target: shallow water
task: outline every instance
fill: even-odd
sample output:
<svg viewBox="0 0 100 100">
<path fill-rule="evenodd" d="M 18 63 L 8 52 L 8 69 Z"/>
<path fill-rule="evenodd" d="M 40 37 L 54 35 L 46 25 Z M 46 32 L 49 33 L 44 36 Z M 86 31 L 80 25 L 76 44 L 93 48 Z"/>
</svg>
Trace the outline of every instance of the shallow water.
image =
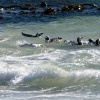
<svg viewBox="0 0 100 100">
<path fill-rule="evenodd" d="M 77 37 L 82 36 L 84 41 L 89 40 L 87 39 L 91 38 L 95 40 L 99 38 L 100 36 L 99 31 L 100 33 L 100 20 L 99 11 L 90 10 L 88 11 L 69 13 L 64 13 L 64 15 L 59 15 L 43 16 L 39 19 L 36 15 L 34 18 L 38 20 L 33 20 L 28 18 L 24 20 L 24 16 L 22 21 L 18 20 L 18 22 L 16 21 L 14 16 L 11 16 L 15 19 L 4 20 L 6 19 L 1 20 L 0 33 L 0 89 L 0 96 L 1 100 L 34 100 L 32 99 L 39 100 L 66 100 L 66 98 L 69 100 L 95 100 L 93 99 L 99 100 L 100 98 L 100 73 L 99 69 L 100 65 L 100 47 L 98 46 L 67 46 L 66 44 L 62 43 L 45 43 L 45 36 L 49 36 L 52 38 L 57 37 L 61 37 L 65 40 L 72 40 L 76 41 Z M 45 46 L 40 48 L 28 47 L 20 47 L 19 45 L 23 44 L 26 43 L 32 43 L 36 44 L 40 43 L 44 45 Z M 31 38 L 22 36 L 21 32 L 23 32 L 34 35 L 35 34 L 39 32 L 43 32 L 44 33 L 41 37 L 37 38 Z M 96 2 L 98 1 L 93 1 Z M 27 21 L 30 20 L 29 22 Z"/>
</svg>

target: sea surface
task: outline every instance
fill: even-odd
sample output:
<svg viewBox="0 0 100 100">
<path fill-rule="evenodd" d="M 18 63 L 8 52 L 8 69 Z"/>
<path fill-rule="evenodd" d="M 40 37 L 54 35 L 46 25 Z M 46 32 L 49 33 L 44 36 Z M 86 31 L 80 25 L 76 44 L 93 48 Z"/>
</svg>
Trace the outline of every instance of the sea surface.
<svg viewBox="0 0 100 100">
<path fill-rule="evenodd" d="M 40 14 L 32 14 L 20 15 L 18 14 L 19 10 L 9 10 L 9 12 L 15 12 L 16 14 L 7 13 L 7 10 L 0 9 L 1 15 L 0 13 L 1 18 L 0 19 L 0 100 L 100 100 L 100 46 L 73 46 L 75 45 L 70 46 L 63 43 L 45 43 L 45 36 L 49 36 L 52 38 L 61 37 L 65 40 L 69 40 L 76 41 L 77 37 L 83 37 L 83 41 L 87 41 L 89 38 L 96 39 L 100 38 L 100 10 L 92 9 L 87 9 L 83 11 L 60 12 L 53 15 L 45 15 L 41 16 Z M 79 4 L 88 3 L 95 4 L 100 6 L 100 0 L 44 0 L 45 2 L 50 3 L 53 8 L 61 7 L 62 4 L 70 5 L 71 4 Z M 20 5 L 29 2 L 33 4 L 39 4 L 40 0 L 1 0 L 0 5 L 6 6 L 13 5 Z M 41 37 L 37 38 L 26 37 L 22 36 L 21 32 L 34 35 L 37 33 L 41 32 L 45 33 Z M 24 47 L 19 46 L 22 45 L 26 43 L 41 44 L 45 46 L 37 48 L 28 46 Z M 39 8 L 40 11 L 44 10 Z"/>
</svg>

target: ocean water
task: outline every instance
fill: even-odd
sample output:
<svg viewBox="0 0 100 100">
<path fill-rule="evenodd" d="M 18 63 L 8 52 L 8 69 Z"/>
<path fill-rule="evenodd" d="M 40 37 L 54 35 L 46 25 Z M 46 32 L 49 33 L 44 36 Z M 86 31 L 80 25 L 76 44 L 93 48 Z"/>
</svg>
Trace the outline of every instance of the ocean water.
<svg viewBox="0 0 100 100">
<path fill-rule="evenodd" d="M 100 46 L 69 46 L 64 43 L 45 43 L 45 36 L 49 36 L 52 38 L 61 37 L 65 40 L 69 40 L 76 41 L 77 37 L 82 36 L 84 41 L 86 41 L 90 38 L 95 40 L 100 38 L 100 11 L 95 9 L 88 9 L 90 10 L 68 12 L 58 13 L 54 15 L 46 15 L 40 16 L 40 14 L 32 15 L 23 15 L 23 16 L 16 14 L 15 15 L 11 14 L 7 14 L 5 10 L 0 12 L 5 12 L 0 16 L 4 16 L 0 21 L 0 100 L 95 100 L 100 100 Z M 49 2 L 54 6 L 58 6 L 64 3 L 69 4 L 76 3 L 74 4 L 85 3 L 90 3 L 100 5 L 100 0 L 78 0 L 77 2 L 68 0 L 61 1 L 55 0 L 46 0 L 44 1 Z M 21 2 L 18 0 L 12 1 L 14 0 L 7 0 L 6 3 L 2 0 L 1 5 L 21 4 L 24 3 L 29 2 L 33 3 L 38 1 L 35 0 L 34 2 L 31 0 L 30 1 L 22 0 Z M 21 32 L 25 32 L 25 33 L 34 35 L 39 32 L 43 32 L 44 33 L 41 37 L 37 38 L 26 37 L 22 36 Z M 28 46 L 24 47 L 19 46 L 26 43 L 41 44 L 45 46 L 37 48 Z M 13 12 L 19 12 L 18 11 Z"/>
</svg>

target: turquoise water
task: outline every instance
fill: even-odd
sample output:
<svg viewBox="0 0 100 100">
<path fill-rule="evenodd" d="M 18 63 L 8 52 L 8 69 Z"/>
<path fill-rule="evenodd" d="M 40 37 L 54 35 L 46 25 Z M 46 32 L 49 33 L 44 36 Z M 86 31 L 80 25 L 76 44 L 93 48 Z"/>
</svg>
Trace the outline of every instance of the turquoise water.
<svg viewBox="0 0 100 100">
<path fill-rule="evenodd" d="M 69 40 L 76 41 L 79 36 L 83 36 L 83 41 L 87 41 L 89 38 L 96 39 L 100 38 L 100 20 L 99 11 L 93 9 L 91 10 L 86 10 L 82 12 L 70 12 L 53 15 L 45 15 L 41 17 L 37 15 L 33 17 L 25 16 L 15 16 L 13 15 L 9 17 L 8 15 L 3 17 L 4 19 L 0 20 L 0 100 L 95 100 L 93 99 L 99 100 L 100 98 L 100 46 L 69 46 L 64 43 L 45 43 L 45 36 L 49 36 L 52 38 L 61 37 L 65 40 Z M 43 32 L 44 33 L 41 37 L 37 38 L 33 38 L 27 37 L 22 36 L 21 31 L 33 35 L 39 32 Z M 19 46 L 24 44 L 26 43 L 41 44 L 45 46 L 37 48 L 28 46 L 24 47 Z M 88 3 L 90 0 L 80 1 L 80 0 L 75 3 L 84 2 Z M 92 0 L 91 3 L 95 3 L 99 5 L 97 0 Z M 68 1 L 69 4 L 75 1 L 71 0 L 73 1 Z M 57 4 L 61 4 L 60 0 Z M 51 3 L 55 5 L 55 2 Z"/>
<path fill-rule="evenodd" d="M 53 99 L 56 100 L 62 100 L 60 99 L 66 100 L 67 97 L 70 100 L 76 100 L 81 99 L 92 100 L 94 99 L 99 100 L 100 98 L 100 85 L 99 87 L 100 81 L 100 73 L 99 69 L 100 65 L 100 47 L 95 47 L 97 46 L 91 47 L 67 46 L 66 44 L 54 43 L 45 43 L 45 36 L 49 35 L 51 37 L 57 37 L 59 36 L 66 40 L 77 40 L 75 39 L 79 36 L 83 36 L 83 40 L 87 40 L 89 38 L 97 39 L 99 36 L 100 17 L 96 16 L 73 16 L 75 17 L 71 17 L 57 20 L 52 22 L 44 23 L 37 23 L 33 22 L 27 23 L 8 24 L 0 26 L 0 38 L 2 39 L 0 45 L 0 64 L 1 68 L 0 73 L 0 96 L 1 100 L 9 100 L 7 99 L 14 100 L 18 99 L 20 100 L 24 99 L 25 100 L 29 100 L 33 99 L 40 100 L 38 99 L 49 100 Z M 22 36 L 21 33 L 22 31 L 28 33 L 33 34 L 33 35 L 38 32 L 43 32 L 44 34 L 39 38 L 30 38 Z M 28 47 L 20 47 L 19 45 L 26 43 L 42 43 L 45 47 L 40 48 Z"/>
</svg>

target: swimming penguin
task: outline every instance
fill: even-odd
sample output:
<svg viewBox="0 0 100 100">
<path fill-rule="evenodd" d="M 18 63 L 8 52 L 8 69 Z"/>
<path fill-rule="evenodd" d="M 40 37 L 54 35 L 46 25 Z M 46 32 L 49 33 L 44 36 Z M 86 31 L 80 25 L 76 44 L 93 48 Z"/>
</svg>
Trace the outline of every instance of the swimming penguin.
<svg viewBox="0 0 100 100">
<path fill-rule="evenodd" d="M 77 40 L 77 45 L 82 45 L 82 41 L 80 40 L 84 37 L 78 37 Z"/>
<path fill-rule="evenodd" d="M 46 43 L 50 42 L 50 37 L 48 36 L 45 37 L 45 42 L 48 42 Z"/>
</svg>

